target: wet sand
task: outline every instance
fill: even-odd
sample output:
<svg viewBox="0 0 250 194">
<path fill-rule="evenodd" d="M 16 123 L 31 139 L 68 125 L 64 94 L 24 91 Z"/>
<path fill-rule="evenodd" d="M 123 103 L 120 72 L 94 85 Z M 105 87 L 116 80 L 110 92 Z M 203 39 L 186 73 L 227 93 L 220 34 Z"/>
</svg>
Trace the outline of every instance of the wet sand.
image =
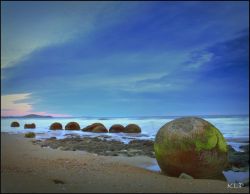
<svg viewBox="0 0 250 194">
<path fill-rule="evenodd" d="M 24 138 L 22 133 L 18 135 L 1 133 L 1 192 L 59 192 L 63 193 L 72 192 L 104 192 L 108 193 L 119 192 L 139 193 L 158 192 L 186 192 L 233 193 L 237 192 L 244 193 L 250 192 L 248 187 L 240 188 L 228 188 L 227 182 L 217 180 L 191 179 L 182 179 L 171 177 L 139 167 L 140 166 L 152 165 L 153 158 L 145 156 L 128 157 L 124 156 L 101 156 L 83 151 L 64 151 L 59 149 L 43 148 L 38 145 L 33 145 L 32 139 Z"/>
</svg>

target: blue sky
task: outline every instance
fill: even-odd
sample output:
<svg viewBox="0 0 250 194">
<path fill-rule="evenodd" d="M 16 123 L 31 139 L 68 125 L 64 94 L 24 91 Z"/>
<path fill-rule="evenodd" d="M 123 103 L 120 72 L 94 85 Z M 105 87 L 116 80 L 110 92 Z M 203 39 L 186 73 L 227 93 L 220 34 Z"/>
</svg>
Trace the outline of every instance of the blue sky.
<svg viewBox="0 0 250 194">
<path fill-rule="evenodd" d="M 249 2 L 243 2 L 107 2 L 2 2 L 1 61 L 1 115 L 22 115 L 32 113 L 60 116 L 137 116 L 239 114 L 248 114 L 249 98 L 249 24 Z"/>
</svg>

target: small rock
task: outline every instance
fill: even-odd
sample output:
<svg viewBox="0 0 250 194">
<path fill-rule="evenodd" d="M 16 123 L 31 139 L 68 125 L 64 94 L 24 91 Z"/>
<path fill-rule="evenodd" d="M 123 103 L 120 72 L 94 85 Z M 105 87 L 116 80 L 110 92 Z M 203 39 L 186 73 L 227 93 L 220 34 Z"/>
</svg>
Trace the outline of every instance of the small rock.
<svg viewBox="0 0 250 194">
<path fill-rule="evenodd" d="M 243 145 L 239 147 L 241 149 L 245 151 L 243 152 L 249 152 L 249 144 L 245 145 Z"/>
<path fill-rule="evenodd" d="M 193 177 L 185 173 L 181 173 L 179 177 L 179 178 L 186 179 L 193 179 Z"/>
<path fill-rule="evenodd" d="M 26 138 L 34 138 L 35 137 L 35 133 L 31 132 L 27 133 L 25 135 Z"/>
<path fill-rule="evenodd" d="M 243 182 L 243 186 L 245 187 L 249 186 L 249 178 L 245 179 Z"/>
<path fill-rule="evenodd" d="M 61 180 L 55 179 L 53 179 L 53 182 L 56 184 L 65 184 L 65 182 Z"/>
</svg>

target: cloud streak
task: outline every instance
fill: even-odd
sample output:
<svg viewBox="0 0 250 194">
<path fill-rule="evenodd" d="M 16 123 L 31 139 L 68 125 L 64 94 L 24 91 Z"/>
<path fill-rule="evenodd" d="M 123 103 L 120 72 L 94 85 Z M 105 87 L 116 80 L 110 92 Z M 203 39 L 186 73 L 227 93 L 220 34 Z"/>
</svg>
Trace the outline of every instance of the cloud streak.
<svg viewBox="0 0 250 194">
<path fill-rule="evenodd" d="M 29 114 L 47 115 L 57 117 L 65 117 L 70 116 L 72 115 L 64 114 L 56 114 L 45 112 L 39 112 L 33 111 L 33 109 L 32 104 L 31 104 L 26 101 L 29 101 L 31 97 L 31 93 L 21 93 L 19 94 L 2 95 L 1 98 L 1 116 L 23 116 Z"/>
</svg>

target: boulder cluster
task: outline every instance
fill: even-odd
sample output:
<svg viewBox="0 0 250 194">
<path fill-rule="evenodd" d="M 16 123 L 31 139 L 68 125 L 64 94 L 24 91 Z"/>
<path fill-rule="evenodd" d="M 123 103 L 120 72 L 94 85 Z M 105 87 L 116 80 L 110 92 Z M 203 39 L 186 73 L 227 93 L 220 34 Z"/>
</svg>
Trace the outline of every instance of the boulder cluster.
<svg viewBox="0 0 250 194">
<path fill-rule="evenodd" d="M 36 128 L 36 125 L 33 123 L 29 124 L 24 124 L 24 127 L 25 129 L 30 128 Z M 16 121 L 15 121 L 11 123 L 11 127 L 20 127 L 20 124 Z"/>
<path fill-rule="evenodd" d="M 130 124 L 125 127 L 123 125 L 119 124 L 115 124 L 110 127 L 110 129 L 108 129 L 101 123 L 94 123 L 85 127 L 82 130 L 77 122 L 70 122 L 65 125 L 65 130 L 81 130 L 85 132 L 102 133 L 125 133 L 141 133 L 141 129 L 138 125 L 134 124 Z M 51 124 L 49 128 L 51 130 L 63 130 L 63 128 L 62 124 L 58 122 L 55 122 Z M 25 124 L 24 126 L 25 130 L 27 128 L 36 128 L 36 126 L 33 122 L 32 124 Z M 20 124 L 17 122 L 15 121 L 11 123 L 11 127 L 20 127 Z"/>
</svg>

